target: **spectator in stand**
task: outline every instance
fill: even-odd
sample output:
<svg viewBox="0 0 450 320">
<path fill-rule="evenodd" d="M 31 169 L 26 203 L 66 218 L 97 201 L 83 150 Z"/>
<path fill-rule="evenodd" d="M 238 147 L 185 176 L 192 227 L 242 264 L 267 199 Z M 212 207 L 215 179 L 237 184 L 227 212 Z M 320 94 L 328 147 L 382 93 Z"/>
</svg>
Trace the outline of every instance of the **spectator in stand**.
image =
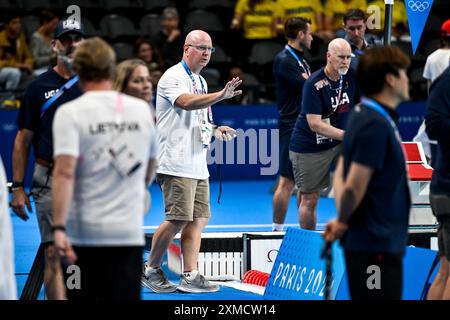
<svg viewBox="0 0 450 320">
<path fill-rule="evenodd" d="M 19 14 L 10 15 L 5 21 L 4 28 L 0 33 L 0 86 L 7 90 L 13 90 L 17 89 L 21 81 L 33 71 L 33 60 L 24 35 L 21 30 L 21 23 Z M 11 94 L 11 99 L 15 98 L 13 94 Z"/>
<path fill-rule="evenodd" d="M 339 36 L 343 37 L 344 33 L 342 24 L 343 18 L 346 13 L 349 9 L 358 9 L 366 11 L 367 7 L 367 3 L 366 0 L 326 0 L 325 5 L 325 29 L 335 33 Z"/>
<path fill-rule="evenodd" d="M 59 19 L 56 14 L 49 10 L 43 10 L 40 15 L 40 21 L 41 25 L 38 30 L 34 32 L 31 38 L 30 43 L 30 48 L 33 58 L 35 71 L 34 69 L 33 75 L 37 76 L 48 70 L 49 66 L 56 63 L 56 53 L 53 51 L 51 43 L 52 43 L 54 30 L 55 30 L 58 23 Z"/>
<path fill-rule="evenodd" d="M 321 1 L 299 0 L 277 0 L 280 6 L 282 11 L 282 16 L 280 25 L 284 26 L 285 22 L 290 18 L 297 17 L 301 16 L 311 21 L 312 31 L 316 36 L 323 37 L 324 21 L 324 10 Z"/>
<path fill-rule="evenodd" d="M 231 81 L 234 78 L 238 78 L 242 80 L 242 94 L 229 99 L 227 103 L 234 104 L 238 104 L 245 105 L 252 104 L 257 102 L 257 91 L 259 87 L 259 84 L 256 79 L 251 75 L 245 74 L 241 68 L 237 66 L 234 66 L 230 68 L 227 81 Z"/>
<path fill-rule="evenodd" d="M 235 58 L 240 62 L 245 62 L 240 59 L 245 58 L 250 55 L 253 44 L 262 40 L 274 39 L 277 34 L 277 30 L 283 29 L 283 25 L 279 26 L 282 14 L 281 8 L 278 2 L 270 0 L 238 0 L 235 9 L 234 16 L 231 22 L 230 29 L 242 29 L 243 35 L 243 40 L 239 46 L 239 54 Z"/>
<path fill-rule="evenodd" d="M 410 41 L 410 37 L 407 37 L 408 27 L 407 16 L 405 4 L 401 1 L 395 1 L 393 9 L 392 18 L 392 35 L 398 39 Z M 368 26 L 371 31 L 372 32 L 378 35 L 382 35 L 384 31 L 385 5 L 384 0 L 373 0 L 368 4 L 368 8 L 373 5 L 380 7 L 380 25 L 372 29 L 372 26 Z M 371 11 L 367 13 L 371 14 Z"/>
<path fill-rule="evenodd" d="M 134 45 L 133 50 L 134 56 L 139 59 L 143 61 L 147 64 L 149 71 L 155 70 L 161 68 L 164 64 L 160 55 L 159 51 L 153 44 L 149 39 L 141 37 L 137 39 Z"/>
<path fill-rule="evenodd" d="M 181 61 L 182 57 L 183 48 L 184 42 L 184 37 L 181 32 L 179 26 L 179 15 L 177 9 L 173 7 L 168 7 L 163 10 L 161 17 L 161 31 L 151 40 L 159 49 L 161 54 L 164 58 L 165 63 L 164 66 L 166 69 L 176 64 Z"/>
</svg>

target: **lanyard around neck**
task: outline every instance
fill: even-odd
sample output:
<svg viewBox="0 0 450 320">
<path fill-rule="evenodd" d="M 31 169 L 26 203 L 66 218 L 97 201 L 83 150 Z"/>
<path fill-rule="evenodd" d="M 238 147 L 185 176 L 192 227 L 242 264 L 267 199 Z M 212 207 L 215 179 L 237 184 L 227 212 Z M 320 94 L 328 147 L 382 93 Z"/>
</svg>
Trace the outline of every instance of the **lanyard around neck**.
<svg viewBox="0 0 450 320">
<path fill-rule="evenodd" d="M 339 76 L 339 86 L 338 90 L 337 105 L 339 105 L 341 98 L 343 89 L 344 77 L 341 73 Z M 325 66 L 323 70 L 327 78 L 330 78 L 328 79 L 332 80 L 330 76 L 327 73 L 326 68 Z M 330 88 L 331 89 L 332 89 L 331 84 L 329 84 Z M 335 88 L 334 90 L 336 90 Z"/>
<path fill-rule="evenodd" d="M 289 45 L 285 45 L 285 49 L 295 58 L 301 68 L 306 72 L 308 76 L 311 74 L 309 66 L 304 60 L 305 64 L 303 63 L 293 50 Z"/>
<path fill-rule="evenodd" d="M 361 104 L 375 111 L 386 119 L 390 124 L 393 129 L 396 136 L 397 140 L 401 143 L 402 140 L 397 127 L 394 121 L 383 107 L 377 102 L 375 100 L 364 97 L 361 100 Z"/>
<path fill-rule="evenodd" d="M 196 82 L 192 72 L 185 61 L 183 60 L 182 59 L 181 63 L 186 72 L 189 76 L 191 80 L 195 94 L 206 94 L 206 91 L 202 81 L 200 77 L 199 78 L 201 85 L 202 90 L 200 92 L 197 88 Z M 208 116 L 210 123 L 215 123 L 213 122 L 212 111 L 211 106 L 208 106 Z"/>
<path fill-rule="evenodd" d="M 344 80 L 344 76 L 342 75 L 340 75 L 339 82 L 338 94 L 336 103 L 336 107 L 331 109 L 333 110 L 331 112 L 327 117 L 327 118 L 329 117 L 338 109 L 342 95 L 344 84 L 343 86 Z M 323 70 L 323 71 L 327 78 L 331 80 L 332 81 L 330 77 L 328 75 L 326 71 L 326 66 Z M 330 90 L 337 90 L 332 88 L 331 83 L 328 83 Z"/>
<path fill-rule="evenodd" d="M 200 77 L 201 90 L 202 89 L 200 92 L 197 88 L 197 85 L 194 77 L 192 72 L 185 61 L 183 59 L 181 62 L 186 72 L 189 76 L 191 80 L 192 84 L 194 88 L 194 92 L 197 94 L 206 94 L 206 90 L 205 89 L 202 81 Z"/>
<path fill-rule="evenodd" d="M 45 103 L 41 108 L 41 112 L 40 117 L 42 118 L 46 110 L 62 95 L 65 91 L 69 89 L 77 82 L 78 82 L 79 78 L 78 76 L 74 76 L 74 77 L 66 82 L 56 93 L 56 94 L 46 101 Z"/>
<path fill-rule="evenodd" d="M 343 75 L 340 75 L 339 84 L 339 90 L 338 94 L 337 103 L 339 104 L 341 99 L 343 87 Z"/>
</svg>

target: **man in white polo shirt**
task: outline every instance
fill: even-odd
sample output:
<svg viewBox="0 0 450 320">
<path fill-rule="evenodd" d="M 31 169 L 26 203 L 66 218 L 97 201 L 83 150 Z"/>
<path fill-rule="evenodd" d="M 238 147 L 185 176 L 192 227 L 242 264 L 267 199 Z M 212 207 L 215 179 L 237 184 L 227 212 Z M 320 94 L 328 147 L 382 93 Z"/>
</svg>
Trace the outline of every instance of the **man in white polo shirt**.
<svg viewBox="0 0 450 320">
<path fill-rule="evenodd" d="M 213 292 L 219 290 L 218 286 L 208 282 L 197 270 L 197 261 L 201 240 L 201 232 L 210 219 L 209 190 L 209 176 L 206 160 L 207 151 L 213 134 L 220 140 L 231 140 L 236 131 L 226 126 L 217 127 L 213 125 L 211 107 L 215 103 L 239 95 L 243 91 L 235 89 L 243 82 L 235 77 L 220 91 L 208 94 L 206 81 L 198 74 L 207 65 L 214 50 L 210 36 L 201 30 L 194 30 L 187 35 L 183 50 L 183 60 L 166 71 L 158 83 L 156 106 L 160 153 L 158 157 L 158 180 L 163 191 L 166 219 L 159 227 L 153 237 L 149 260 L 144 269 L 141 284 L 155 292 L 174 292 L 178 287 L 169 282 L 161 269 L 162 257 L 176 234 L 181 231 L 181 248 L 183 256 L 183 272 L 178 290 L 185 292 Z"/>
</svg>

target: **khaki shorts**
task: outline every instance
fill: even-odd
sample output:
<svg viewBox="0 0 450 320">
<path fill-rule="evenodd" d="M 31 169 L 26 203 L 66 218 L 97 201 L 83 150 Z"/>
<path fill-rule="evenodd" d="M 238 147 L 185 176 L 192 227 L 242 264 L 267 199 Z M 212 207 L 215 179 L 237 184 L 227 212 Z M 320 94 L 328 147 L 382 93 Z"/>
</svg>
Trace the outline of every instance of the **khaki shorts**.
<svg viewBox="0 0 450 320">
<path fill-rule="evenodd" d="M 35 204 L 37 217 L 41 239 L 41 243 L 48 244 L 53 242 L 53 232 L 50 230 L 53 224 L 52 203 L 52 191 L 51 193 L 52 178 L 51 173 L 48 168 L 42 166 L 36 163 L 33 175 L 33 182 L 31 191 Z"/>
<path fill-rule="evenodd" d="M 161 187 L 163 192 L 166 220 L 192 221 L 196 218 L 210 218 L 210 202 L 209 179 L 200 180 L 196 179 L 171 176 L 170 175 L 158 174 L 157 180 Z"/>
<path fill-rule="evenodd" d="M 309 193 L 318 192 L 326 188 L 330 185 L 330 175 L 329 173 L 331 164 L 336 161 L 341 151 L 342 146 L 340 144 L 330 149 L 315 153 L 298 153 L 291 151 L 289 155 L 292 163 L 295 182 L 300 192 Z"/>
</svg>

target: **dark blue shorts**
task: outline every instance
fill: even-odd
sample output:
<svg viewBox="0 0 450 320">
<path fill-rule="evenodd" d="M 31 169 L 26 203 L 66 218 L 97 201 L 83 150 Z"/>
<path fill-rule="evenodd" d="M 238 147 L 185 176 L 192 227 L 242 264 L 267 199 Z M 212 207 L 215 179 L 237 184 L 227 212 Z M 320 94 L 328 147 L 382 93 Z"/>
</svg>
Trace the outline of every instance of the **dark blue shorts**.
<svg viewBox="0 0 450 320">
<path fill-rule="evenodd" d="M 279 135 L 279 161 L 280 165 L 279 168 L 279 174 L 284 177 L 294 180 L 294 176 L 291 162 L 289 158 L 289 147 L 291 136 L 294 127 L 286 127 L 280 126 Z"/>
</svg>

